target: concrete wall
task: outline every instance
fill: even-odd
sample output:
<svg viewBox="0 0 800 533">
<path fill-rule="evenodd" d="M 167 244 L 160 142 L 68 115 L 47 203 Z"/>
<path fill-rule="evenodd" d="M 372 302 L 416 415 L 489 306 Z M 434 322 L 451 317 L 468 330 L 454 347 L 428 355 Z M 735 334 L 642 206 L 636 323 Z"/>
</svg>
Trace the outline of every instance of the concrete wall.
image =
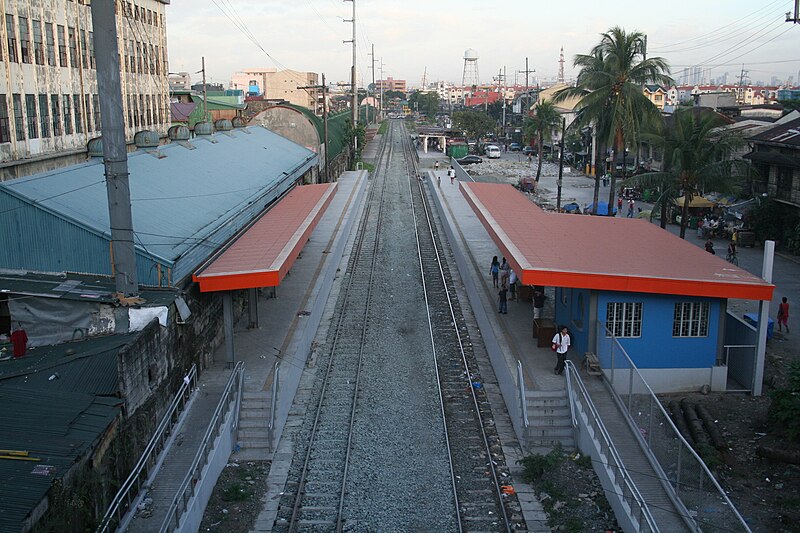
<svg viewBox="0 0 800 533">
<path fill-rule="evenodd" d="M 586 289 L 556 288 L 554 305 L 555 311 L 555 321 L 557 325 L 566 325 L 569 329 L 572 355 L 582 357 L 585 352 L 589 350 L 590 339 L 594 332 L 594 325 L 590 321 L 590 307 L 591 291 Z"/>
<path fill-rule="evenodd" d="M 714 366 L 717 358 L 719 327 L 719 310 L 721 303 L 720 299 L 617 292 L 599 292 L 597 313 L 600 321 L 607 322 L 607 302 L 642 302 L 642 330 L 640 338 L 619 338 L 620 343 L 639 369 L 654 368 L 709 368 Z M 710 302 L 708 335 L 704 337 L 673 337 L 672 332 L 674 317 L 674 307 L 677 302 Z"/>
<path fill-rule="evenodd" d="M 728 372 L 732 378 L 745 388 L 751 388 L 754 378 L 756 353 L 755 348 L 733 348 L 729 350 L 727 365 Z M 758 338 L 757 329 L 730 312 L 726 314 L 725 340 L 724 345 L 735 345 L 756 346 Z"/>
</svg>

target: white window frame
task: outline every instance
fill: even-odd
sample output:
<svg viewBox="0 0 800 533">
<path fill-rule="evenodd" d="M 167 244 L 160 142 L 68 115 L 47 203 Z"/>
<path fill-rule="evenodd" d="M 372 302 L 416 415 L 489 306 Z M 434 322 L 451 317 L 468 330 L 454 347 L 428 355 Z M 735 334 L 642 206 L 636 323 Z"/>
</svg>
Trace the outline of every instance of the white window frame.
<svg viewBox="0 0 800 533">
<path fill-rule="evenodd" d="M 643 302 L 608 302 L 606 309 L 606 337 L 627 338 L 640 338 L 642 329 Z"/>
<path fill-rule="evenodd" d="M 708 337 L 709 327 L 710 302 L 677 302 L 674 307 L 673 328 L 672 334 L 673 338 L 699 338 Z"/>
</svg>

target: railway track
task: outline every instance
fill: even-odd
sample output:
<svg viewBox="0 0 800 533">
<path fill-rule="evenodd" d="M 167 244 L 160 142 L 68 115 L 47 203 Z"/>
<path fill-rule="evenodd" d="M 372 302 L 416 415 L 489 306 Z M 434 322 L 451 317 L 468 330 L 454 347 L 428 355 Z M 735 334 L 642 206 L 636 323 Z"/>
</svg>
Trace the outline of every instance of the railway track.
<svg viewBox="0 0 800 533">
<path fill-rule="evenodd" d="M 453 485 L 460 531 L 511 531 L 525 527 L 515 495 L 509 489 L 511 478 L 505 463 L 501 446 L 474 353 L 469 342 L 463 337 L 467 330 L 446 260 L 444 245 L 439 237 L 435 216 L 426 198 L 423 182 L 416 179 L 420 174 L 411 143 L 406 140 L 403 145 L 408 167 L 409 189 L 415 220 L 418 251 L 436 363 L 442 410 L 446 430 Z"/>
<path fill-rule="evenodd" d="M 337 321 L 329 357 L 316 402 L 314 419 L 298 480 L 288 482 L 275 525 L 278 531 L 343 531 L 342 510 L 345 494 L 353 428 L 357 405 L 359 383 L 370 317 L 369 311 L 382 222 L 385 179 L 392 148 L 390 134 L 388 140 L 382 144 L 379 160 L 384 164 L 371 188 L 365 211 L 348 268 L 349 277 L 337 311 Z"/>
</svg>

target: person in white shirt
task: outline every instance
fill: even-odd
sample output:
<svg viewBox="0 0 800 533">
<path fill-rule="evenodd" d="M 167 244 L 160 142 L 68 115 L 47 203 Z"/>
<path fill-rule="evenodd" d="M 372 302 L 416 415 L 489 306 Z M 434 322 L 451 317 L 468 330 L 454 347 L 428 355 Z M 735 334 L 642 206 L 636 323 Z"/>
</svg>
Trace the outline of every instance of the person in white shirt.
<svg viewBox="0 0 800 533">
<path fill-rule="evenodd" d="M 556 375 L 562 375 L 565 365 L 566 354 L 571 344 L 571 340 L 566 326 L 562 326 L 561 330 L 553 337 L 552 343 L 552 348 L 557 356 L 557 363 L 554 371 Z"/>
</svg>

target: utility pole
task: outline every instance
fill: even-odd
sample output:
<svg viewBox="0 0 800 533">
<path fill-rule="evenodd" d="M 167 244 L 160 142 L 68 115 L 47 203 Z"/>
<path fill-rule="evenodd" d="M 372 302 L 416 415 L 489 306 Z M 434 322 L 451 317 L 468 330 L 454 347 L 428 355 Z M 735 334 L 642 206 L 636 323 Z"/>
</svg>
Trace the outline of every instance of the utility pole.
<svg viewBox="0 0 800 533">
<path fill-rule="evenodd" d="M 741 104 L 744 103 L 745 98 L 744 97 L 744 90 L 745 80 L 750 72 L 744 69 L 744 65 L 743 63 L 741 73 L 739 77 L 739 89 L 737 92 L 737 103 Z"/>
<path fill-rule="evenodd" d="M 352 56 L 351 77 L 352 99 L 352 122 L 354 133 L 358 120 L 358 98 L 357 89 L 356 66 L 357 63 L 356 48 L 357 43 L 356 38 L 356 0 L 343 0 L 346 2 L 352 2 L 352 19 L 343 21 L 347 23 L 352 23 L 352 40 L 342 42 L 347 43 L 352 43 Z M 354 146 L 357 151 L 357 135 L 354 139 Z"/>
<path fill-rule="evenodd" d="M 204 116 L 203 120 L 208 122 L 208 114 L 207 95 L 206 72 L 205 68 L 204 55 L 201 59 L 202 80 L 203 86 L 203 94 L 204 112 Z"/>
<path fill-rule="evenodd" d="M 506 122 L 506 101 L 507 87 L 506 68 L 504 65 L 503 70 L 503 89 L 502 96 L 503 102 L 502 111 L 502 115 L 503 133 L 507 141 Z"/>
<path fill-rule="evenodd" d="M 525 100 L 526 104 L 525 113 L 529 110 L 530 105 L 529 92 L 530 88 L 529 87 L 529 74 L 535 72 L 535 68 L 534 70 L 529 69 L 528 56 L 525 59 L 525 70 L 521 71 L 525 74 Z"/>
<path fill-rule="evenodd" d="M 384 92 L 384 76 L 383 69 L 384 65 L 382 57 L 380 59 L 380 82 L 381 80 L 380 97 L 379 105 L 380 107 L 379 112 L 382 119 L 384 118 L 383 98 Z"/>
<path fill-rule="evenodd" d="M 371 64 L 370 68 L 372 72 L 373 99 L 374 101 L 375 85 L 375 62 L 374 45 L 372 43 L 370 57 L 371 55 Z M 369 105 L 367 108 L 367 113 L 369 113 Z M 369 120 L 369 114 L 368 117 Z"/>
<path fill-rule="evenodd" d="M 323 154 L 325 165 L 325 181 L 330 183 L 331 179 L 329 166 L 328 133 L 328 119 L 327 88 L 325 74 L 322 72 L 321 79 L 321 85 L 301 86 L 296 88 L 305 90 L 309 89 L 322 90 L 323 102 L 323 130 L 324 154 Z"/>
<path fill-rule="evenodd" d="M 116 3 L 110 0 L 96 0 L 90 5 L 96 48 L 97 78 L 102 121 L 102 141 L 111 235 L 112 265 L 116 292 L 121 297 L 138 296 L 138 283 L 132 219 L 122 96 L 120 80 L 120 61 L 115 11 Z"/>
<path fill-rule="evenodd" d="M 557 211 L 560 211 L 561 203 L 562 182 L 563 174 L 563 168 L 565 136 L 565 124 L 566 120 L 565 116 L 562 120 L 562 127 L 560 143 L 560 147 L 559 170 L 557 184 Z"/>
</svg>

